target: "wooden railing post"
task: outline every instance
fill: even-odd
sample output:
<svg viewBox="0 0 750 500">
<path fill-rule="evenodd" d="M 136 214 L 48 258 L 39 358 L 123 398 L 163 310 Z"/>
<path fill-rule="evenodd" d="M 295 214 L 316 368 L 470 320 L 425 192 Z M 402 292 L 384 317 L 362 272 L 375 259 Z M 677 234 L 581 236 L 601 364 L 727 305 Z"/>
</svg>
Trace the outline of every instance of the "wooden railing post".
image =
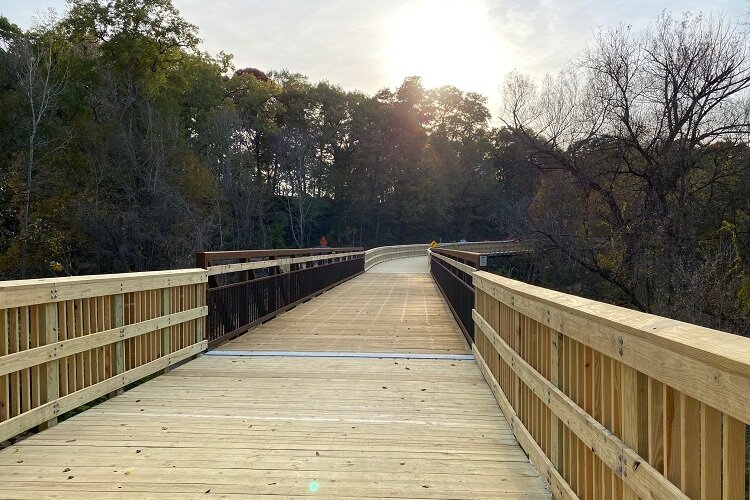
<svg viewBox="0 0 750 500">
<path fill-rule="evenodd" d="M 114 344 L 113 376 L 123 373 L 125 370 L 125 350 L 124 341 L 120 340 Z M 116 328 L 120 328 L 124 326 L 124 294 L 120 293 L 113 296 L 114 321 L 113 326 Z M 110 397 L 114 397 L 123 393 L 123 388 L 120 388 L 110 394 Z"/>
<path fill-rule="evenodd" d="M 42 386 L 41 397 L 44 403 L 49 403 L 55 401 L 59 398 L 59 360 L 55 360 L 45 363 L 45 372 Z M 56 303 L 48 303 L 41 306 L 42 333 L 44 337 L 45 344 L 52 344 L 58 342 L 58 312 Z M 56 425 L 59 408 L 53 410 L 54 417 L 41 424 L 39 429 L 46 429 Z"/>
<path fill-rule="evenodd" d="M 563 435 L 564 437 L 563 425 L 559 418 L 552 412 L 550 412 L 551 418 L 551 451 L 550 458 L 556 470 L 563 472 L 563 454 L 564 450 Z M 557 387 L 560 388 L 563 376 L 562 365 L 559 359 L 559 344 L 562 340 L 562 335 L 558 332 L 552 329 L 550 337 L 551 382 Z"/>
<path fill-rule="evenodd" d="M 206 296 L 205 298 L 206 288 L 203 283 L 195 285 L 195 299 L 196 307 L 200 307 L 206 304 Z M 203 328 L 205 317 L 201 317 L 196 320 L 196 329 L 195 331 L 196 335 L 195 343 L 203 341 Z"/>
<path fill-rule="evenodd" d="M 513 343 L 511 347 L 515 352 L 520 354 L 521 332 L 521 323 L 520 314 L 517 310 L 513 310 Z M 515 412 L 520 415 L 521 411 L 521 382 L 519 376 L 514 371 L 513 376 L 513 403 Z"/>
<path fill-rule="evenodd" d="M 161 356 L 166 356 L 171 353 L 171 327 L 162 328 L 161 341 Z M 161 291 L 161 300 L 162 316 L 168 316 L 171 312 L 171 300 L 172 296 L 171 292 L 172 288 L 163 288 Z M 169 371 L 169 367 L 165 367 L 164 372 L 165 373 Z"/>
<path fill-rule="evenodd" d="M 11 400 L 9 380 L 9 375 L 0 376 L 0 422 L 8 420 L 12 414 L 11 407 Z M 0 358 L 8 354 L 8 343 L 10 335 L 8 320 L 8 309 L 0 309 Z"/>
</svg>

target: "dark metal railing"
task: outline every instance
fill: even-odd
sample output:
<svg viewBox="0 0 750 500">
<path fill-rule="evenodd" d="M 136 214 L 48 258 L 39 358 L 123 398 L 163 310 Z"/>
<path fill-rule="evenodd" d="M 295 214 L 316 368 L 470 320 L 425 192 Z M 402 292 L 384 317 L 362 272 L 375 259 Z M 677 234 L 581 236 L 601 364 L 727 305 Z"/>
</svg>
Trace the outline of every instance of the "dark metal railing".
<svg viewBox="0 0 750 500">
<path fill-rule="evenodd" d="M 475 293 L 469 269 L 462 269 L 432 255 L 430 261 L 431 274 L 448 304 L 450 309 L 470 345 L 474 342 L 474 322 L 472 318 L 472 309 L 475 303 Z M 457 253 L 453 251 L 443 250 L 437 252 L 432 249 L 432 252 L 447 256 L 445 252 Z M 460 263 L 470 266 L 465 258 Z M 451 260 L 458 260 L 455 256 L 449 255 Z"/>
<path fill-rule="evenodd" d="M 235 337 L 312 297 L 364 272 L 364 254 L 362 248 L 330 249 L 271 250 L 231 252 L 204 252 L 197 254 L 197 266 L 208 269 L 210 274 L 206 293 L 208 312 L 206 323 L 206 338 L 209 342 L 209 347 L 214 347 Z"/>
</svg>

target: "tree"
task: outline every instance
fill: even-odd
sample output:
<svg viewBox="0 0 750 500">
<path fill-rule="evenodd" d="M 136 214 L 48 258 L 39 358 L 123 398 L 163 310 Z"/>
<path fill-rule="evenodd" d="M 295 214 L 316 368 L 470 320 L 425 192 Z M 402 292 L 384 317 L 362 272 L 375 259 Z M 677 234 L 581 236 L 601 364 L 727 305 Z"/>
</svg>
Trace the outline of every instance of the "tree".
<svg viewBox="0 0 750 500">
<path fill-rule="evenodd" d="M 750 60 L 744 35 L 725 21 L 687 14 L 678 20 L 664 13 L 653 27 L 640 35 L 625 26 L 598 33 L 588 51 L 571 69 L 554 78 L 548 77 L 539 88 L 522 75 L 512 75 L 505 84 L 504 122 L 519 141 L 523 142 L 541 171 L 570 186 L 569 195 L 551 205 L 548 199 L 538 199 L 542 214 L 535 228 L 589 269 L 616 287 L 621 299 L 640 308 L 662 314 L 686 314 L 676 302 L 690 287 L 690 277 L 679 271 L 707 263 L 702 247 L 718 237 L 725 212 L 710 218 L 700 211 L 714 204 L 719 181 L 748 169 L 745 163 L 712 161 L 718 151 L 732 155 L 750 131 L 748 91 L 750 84 Z"/>
<path fill-rule="evenodd" d="M 55 109 L 65 86 L 66 72 L 60 68 L 57 60 L 53 55 L 53 48 L 50 42 L 40 37 L 33 38 L 29 35 L 16 35 L 9 40 L 8 52 L 10 53 L 17 86 L 26 108 L 23 130 L 26 141 L 25 157 L 25 192 L 24 196 L 21 229 L 21 262 L 20 273 L 21 279 L 26 278 L 28 267 L 29 225 L 33 184 L 36 172 L 39 166 L 39 151 L 46 143 L 46 139 L 42 135 L 42 126 Z"/>
</svg>

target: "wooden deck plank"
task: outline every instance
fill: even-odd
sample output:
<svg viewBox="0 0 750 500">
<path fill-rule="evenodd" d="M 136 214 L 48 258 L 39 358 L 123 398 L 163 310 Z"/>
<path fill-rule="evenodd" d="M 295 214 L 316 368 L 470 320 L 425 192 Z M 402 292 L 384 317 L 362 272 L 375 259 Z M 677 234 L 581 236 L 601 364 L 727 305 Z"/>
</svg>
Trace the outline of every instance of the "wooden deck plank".
<svg viewBox="0 0 750 500">
<path fill-rule="evenodd" d="M 203 356 L 12 446 L 0 451 L 0 498 L 184 498 L 222 496 L 235 497 L 440 498 L 550 499 L 550 494 L 514 438 L 474 360 L 304 357 Z M 463 337 L 428 276 L 367 273 L 293 310 L 226 345 L 230 350 L 293 350 L 370 352 L 469 353 Z M 315 331 L 327 334 L 309 338 Z"/>
<path fill-rule="evenodd" d="M 252 330 L 236 339 L 221 346 L 218 350 L 277 350 L 294 351 L 452 353 L 468 354 L 470 351 L 448 307 L 429 274 L 411 273 L 386 273 L 368 272 L 333 289 Z"/>
<path fill-rule="evenodd" d="M 313 358 L 289 360 L 274 358 L 230 358 L 205 356 L 191 362 L 5 450 L 0 453 L 0 491 L 33 492 L 41 497 L 58 495 L 89 496 L 120 491 L 124 493 L 199 495 L 210 489 L 215 494 L 304 496 L 313 480 L 321 487 L 316 495 L 408 498 L 549 498 L 549 494 L 513 438 L 490 393 L 474 363 L 424 360 L 335 359 Z M 364 371 L 370 376 L 345 383 L 344 376 Z M 265 378 L 283 372 L 284 378 Z M 417 380 L 404 375 L 413 371 Z"/>
</svg>

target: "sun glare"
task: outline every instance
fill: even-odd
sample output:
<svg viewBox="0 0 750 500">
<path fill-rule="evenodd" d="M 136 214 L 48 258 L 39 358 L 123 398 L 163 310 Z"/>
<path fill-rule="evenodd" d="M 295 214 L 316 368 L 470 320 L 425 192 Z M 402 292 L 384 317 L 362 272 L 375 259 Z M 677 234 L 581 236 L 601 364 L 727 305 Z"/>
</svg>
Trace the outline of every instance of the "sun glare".
<svg viewBox="0 0 750 500">
<path fill-rule="evenodd" d="M 502 41 L 493 27 L 485 4 L 480 0 L 447 1 L 443 0 L 414 0 L 404 5 L 393 17 L 388 28 L 388 44 L 385 56 L 389 81 L 396 86 L 405 77 L 414 75 L 421 76 L 427 88 L 451 84 L 465 91 L 477 91 L 486 95 L 496 93 L 504 74 L 506 65 L 503 60 Z"/>
</svg>

